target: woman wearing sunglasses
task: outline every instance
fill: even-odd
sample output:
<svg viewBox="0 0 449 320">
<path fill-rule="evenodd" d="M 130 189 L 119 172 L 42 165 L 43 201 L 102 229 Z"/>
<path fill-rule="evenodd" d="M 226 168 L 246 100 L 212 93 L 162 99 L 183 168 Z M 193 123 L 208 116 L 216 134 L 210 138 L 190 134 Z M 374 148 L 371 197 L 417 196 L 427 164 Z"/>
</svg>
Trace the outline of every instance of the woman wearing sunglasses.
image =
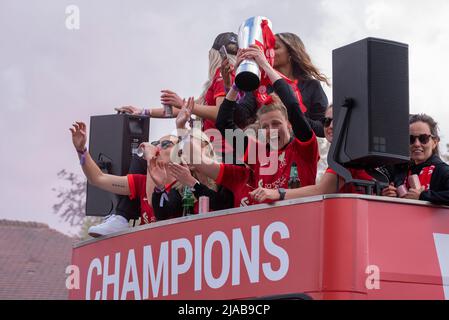
<svg viewBox="0 0 449 320">
<path fill-rule="evenodd" d="M 87 128 L 84 122 L 75 122 L 70 130 L 72 134 L 72 142 L 78 154 L 83 172 L 91 185 L 95 186 L 103 190 L 119 195 L 126 196 L 139 202 L 140 210 L 141 224 L 150 223 L 156 221 L 154 214 L 147 195 L 151 195 L 154 189 L 155 184 L 149 174 L 130 174 L 126 176 L 118 176 L 103 173 L 91 157 L 86 147 L 87 135 Z M 144 157 L 146 160 L 148 168 L 153 168 L 169 162 L 172 148 L 178 141 L 178 137 L 174 136 L 165 136 L 156 142 L 143 144 L 144 148 Z M 127 217 L 119 214 L 112 214 L 102 223 L 96 226 L 92 226 L 88 231 L 89 235 L 96 237 L 115 232 L 123 231 L 129 227 Z M 175 179 L 168 175 L 163 183 L 170 184 Z"/>
<path fill-rule="evenodd" d="M 440 140 L 439 136 L 437 123 L 430 116 L 423 114 L 410 115 L 409 123 L 410 125 L 410 155 L 411 161 L 408 165 L 396 166 L 393 171 L 392 176 L 393 183 L 388 187 L 383 190 L 382 195 L 392 197 L 398 197 L 398 186 L 405 185 L 408 191 L 401 198 L 428 201 L 437 204 L 449 205 L 449 166 L 440 159 L 438 145 Z M 412 175 L 418 175 L 421 188 L 417 189 L 412 188 L 409 183 L 407 178 Z"/>
<path fill-rule="evenodd" d="M 217 186 L 214 180 L 202 173 L 196 170 L 194 163 L 196 155 L 200 155 L 205 158 L 216 160 L 216 156 L 213 147 L 207 135 L 199 129 L 185 130 L 185 125 L 191 116 L 194 105 L 194 100 L 192 96 L 179 112 L 176 121 L 178 131 L 178 135 L 183 137 L 181 142 L 178 148 L 173 149 L 172 160 L 181 160 L 167 163 L 160 163 L 156 166 L 151 167 L 149 172 L 156 185 L 152 194 L 152 205 L 157 220 L 164 220 L 182 216 L 183 210 L 182 195 L 185 188 L 190 188 L 194 197 L 194 213 L 199 213 L 198 200 L 201 196 L 205 196 L 209 198 L 209 211 L 214 211 L 232 208 L 234 199 L 233 193 L 227 189 L 221 186 Z M 167 177 L 172 177 L 172 183 L 166 185 Z M 192 151 L 194 145 L 197 145 L 196 154 Z"/>
</svg>

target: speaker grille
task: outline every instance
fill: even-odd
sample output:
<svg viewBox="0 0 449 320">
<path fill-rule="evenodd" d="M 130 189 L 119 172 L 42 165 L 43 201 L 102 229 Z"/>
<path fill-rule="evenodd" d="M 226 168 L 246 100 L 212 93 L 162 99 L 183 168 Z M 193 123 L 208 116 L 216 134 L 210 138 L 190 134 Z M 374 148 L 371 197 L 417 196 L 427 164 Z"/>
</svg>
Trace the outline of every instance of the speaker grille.
<svg viewBox="0 0 449 320">
<path fill-rule="evenodd" d="M 342 149 L 338 151 L 337 158 L 338 162 L 348 167 L 361 168 L 367 168 L 407 161 L 409 157 L 408 135 L 409 129 L 408 123 L 409 109 L 408 45 L 381 39 L 368 38 L 333 51 L 333 81 L 334 125 L 338 121 L 344 99 L 351 98 L 354 102 L 347 121 L 347 127 L 341 132 L 334 131 L 334 140 L 341 134 L 344 138 L 342 142 Z"/>
</svg>

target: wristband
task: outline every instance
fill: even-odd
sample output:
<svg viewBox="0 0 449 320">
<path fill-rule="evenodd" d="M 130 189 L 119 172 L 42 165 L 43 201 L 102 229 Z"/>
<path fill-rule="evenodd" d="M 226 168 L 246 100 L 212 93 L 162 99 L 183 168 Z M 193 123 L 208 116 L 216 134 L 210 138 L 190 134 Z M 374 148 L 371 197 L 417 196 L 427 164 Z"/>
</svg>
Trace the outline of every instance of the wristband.
<svg viewBox="0 0 449 320">
<path fill-rule="evenodd" d="M 159 194 L 165 192 L 165 188 L 160 188 L 157 186 L 155 186 L 154 191 L 154 192 Z"/>
<path fill-rule="evenodd" d="M 232 89 L 235 91 L 240 92 L 240 90 L 235 83 L 234 83 L 231 88 Z"/>
<path fill-rule="evenodd" d="M 278 191 L 280 196 L 279 200 L 281 201 L 285 199 L 286 191 L 284 188 L 278 188 Z"/>
<path fill-rule="evenodd" d="M 77 149 L 78 156 L 79 154 L 80 165 L 83 166 L 84 166 L 86 158 L 87 150 L 86 146 L 82 152 L 78 150 Z"/>
<path fill-rule="evenodd" d="M 149 109 L 143 108 L 141 114 L 142 115 L 150 117 L 151 115 L 151 110 Z"/>
<path fill-rule="evenodd" d="M 76 148 L 77 153 L 81 155 L 85 153 L 87 150 L 87 149 L 85 146 L 84 149 L 81 151 L 80 151 L 77 149 Z"/>
</svg>

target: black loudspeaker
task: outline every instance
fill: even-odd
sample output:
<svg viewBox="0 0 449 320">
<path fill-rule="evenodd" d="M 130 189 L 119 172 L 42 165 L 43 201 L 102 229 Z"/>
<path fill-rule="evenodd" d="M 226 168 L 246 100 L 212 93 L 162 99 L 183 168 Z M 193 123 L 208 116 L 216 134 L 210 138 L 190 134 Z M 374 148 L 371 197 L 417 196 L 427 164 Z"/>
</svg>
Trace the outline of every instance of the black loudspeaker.
<svg viewBox="0 0 449 320">
<path fill-rule="evenodd" d="M 368 38 L 337 49 L 333 50 L 333 110 L 334 142 L 339 138 L 340 144 L 335 151 L 334 160 L 346 167 L 359 168 L 372 168 L 409 161 L 409 83 L 408 60 L 408 45 L 387 40 Z M 339 129 L 337 123 L 344 120 L 346 121 Z M 346 119 L 340 119 L 340 115 L 345 115 Z"/>
<path fill-rule="evenodd" d="M 103 172 L 115 175 L 123 176 L 127 174 L 130 166 L 132 155 L 135 154 L 140 143 L 148 141 L 149 135 L 149 118 L 144 116 L 137 116 L 122 114 L 111 115 L 91 116 L 90 124 L 89 151 L 93 159 Z M 88 184 L 87 186 L 86 215 L 91 216 L 104 216 L 110 214 L 117 202 L 117 197 L 109 192 L 106 192 Z"/>
</svg>

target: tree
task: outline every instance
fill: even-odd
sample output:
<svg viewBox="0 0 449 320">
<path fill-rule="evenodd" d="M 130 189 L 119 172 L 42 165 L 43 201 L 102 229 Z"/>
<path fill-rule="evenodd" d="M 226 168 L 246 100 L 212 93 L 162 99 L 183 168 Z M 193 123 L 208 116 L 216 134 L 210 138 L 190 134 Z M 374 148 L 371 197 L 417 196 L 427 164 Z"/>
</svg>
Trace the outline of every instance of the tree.
<svg viewBox="0 0 449 320">
<path fill-rule="evenodd" d="M 68 188 L 60 188 L 57 190 L 53 187 L 53 191 L 57 192 L 57 198 L 59 202 L 53 205 L 53 210 L 55 214 L 57 214 L 72 226 L 80 226 L 83 224 L 83 220 L 85 216 L 86 194 L 86 181 L 76 174 L 68 172 L 64 169 L 59 171 L 57 175 L 59 179 L 68 182 L 69 186 Z"/>
<path fill-rule="evenodd" d="M 53 205 L 53 209 L 54 213 L 60 216 L 64 221 L 69 223 L 73 227 L 79 228 L 78 237 L 82 240 L 89 238 L 87 232 L 90 226 L 95 225 L 101 222 L 101 218 L 97 217 L 86 217 L 85 211 L 86 199 L 86 189 L 87 183 L 85 179 L 80 176 L 65 170 L 62 170 L 57 173 L 58 178 L 64 181 L 68 184 L 68 187 L 61 187 L 58 189 L 53 188 L 53 191 L 57 192 L 58 203 Z"/>
</svg>

